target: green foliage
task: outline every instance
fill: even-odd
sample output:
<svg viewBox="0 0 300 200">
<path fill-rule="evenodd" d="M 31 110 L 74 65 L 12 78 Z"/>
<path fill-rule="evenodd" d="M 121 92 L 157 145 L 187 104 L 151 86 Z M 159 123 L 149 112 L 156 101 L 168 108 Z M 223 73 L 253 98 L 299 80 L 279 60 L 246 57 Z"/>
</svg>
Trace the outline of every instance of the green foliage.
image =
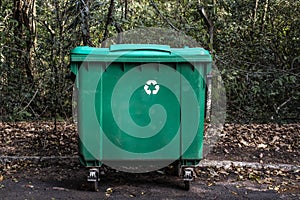
<svg viewBox="0 0 300 200">
<path fill-rule="evenodd" d="M 299 86 L 299 74 L 300 76 L 299 62 L 292 68 L 293 60 L 300 54 L 300 37 L 298 28 L 300 25 L 299 11 L 300 5 L 299 1 L 263 1 L 259 3 L 255 12 L 255 1 L 238 1 L 231 3 L 219 1 L 218 10 L 218 14 L 215 19 L 217 36 L 214 42 L 217 55 L 217 66 L 222 69 L 224 82 L 227 90 L 229 120 L 256 121 L 264 122 L 273 121 L 280 121 L 299 120 L 300 107 L 299 102 L 300 93 Z"/>
<path fill-rule="evenodd" d="M 64 78 L 69 71 L 69 51 L 76 46 L 83 44 L 83 35 L 88 33 L 82 31 L 82 13 L 84 6 L 81 2 L 88 2 L 89 11 L 88 22 L 90 42 L 100 48 L 105 31 L 108 31 L 108 37 L 113 38 L 105 44 L 117 43 L 118 29 L 125 31 L 123 43 L 132 43 L 137 42 L 144 43 L 153 42 L 167 44 L 176 47 L 187 45 L 193 46 L 194 42 L 179 34 L 177 30 L 193 38 L 203 47 L 213 51 L 215 62 L 222 75 L 227 95 L 227 110 L 228 120 L 245 122 L 294 121 L 300 119 L 300 93 L 299 89 L 300 67 L 300 36 L 299 32 L 300 22 L 300 2 L 296 0 L 287 1 L 283 0 L 274 1 L 266 0 L 258 1 L 248 0 L 244 1 L 212 0 L 191 1 L 181 0 L 177 1 L 139 0 L 115 0 L 111 23 L 106 26 L 110 4 L 110 0 L 87 0 L 35 1 L 36 14 L 29 14 L 36 27 L 36 33 L 29 27 L 16 20 L 14 16 L 14 1 L 4 0 L 0 6 L 0 120 L 10 119 L 15 120 L 46 118 L 67 118 L 71 116 L 72 83 Z M 207 26 L 199 9 L 203 7 L 214 24 L 214 39 L 212 44 Z M 160 35 L 168 34 L 169 38 L 156 38 L 158 28 L 149 28 L 142 31 L 144 27 L 157 27 L 169 29 Z M 29 60 L 33 81 L 31 81 L 28 72 L 25 67 Z M 155 37 L 142 38 L 143 34 L 151 35 L 151 31 Z M 140 39 L 133 37 L 137 30 L 141 35 Z M 175 44 L 170 38 L 176 38 Z"/>
</svg>

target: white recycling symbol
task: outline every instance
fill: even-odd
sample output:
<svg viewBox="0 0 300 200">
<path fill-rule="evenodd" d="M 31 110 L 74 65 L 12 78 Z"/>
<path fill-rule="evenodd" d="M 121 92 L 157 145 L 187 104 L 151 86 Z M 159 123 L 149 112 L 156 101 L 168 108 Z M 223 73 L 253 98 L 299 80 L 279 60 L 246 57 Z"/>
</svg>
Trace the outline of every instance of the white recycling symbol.
<svg viewBox="0 0 300 200">
<path fill-rule="evenodd" d="M 149 95 L 152 94 L 156 95 L 154 94 L 157 94 L 160 88 L 160 87 L 155 80 L 148 80 L 145 85 L 144 88 L 145 92 Z M 150 89 L 151 84 L 153 87 L 154 85 L 154 89 Z"/>
</svg>

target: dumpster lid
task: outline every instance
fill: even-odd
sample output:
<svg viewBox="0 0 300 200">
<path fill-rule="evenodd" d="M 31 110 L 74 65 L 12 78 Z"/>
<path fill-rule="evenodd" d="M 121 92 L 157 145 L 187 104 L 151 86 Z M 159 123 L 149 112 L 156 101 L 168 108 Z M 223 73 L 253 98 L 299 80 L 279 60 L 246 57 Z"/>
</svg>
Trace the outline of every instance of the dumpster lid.
<svg viewBox="0 0 300 200">
<path fill-rule="evenodd" d="M 153 44 L 149 45 L 141 44 L 119 44 L 115 45 L 111 45 L 109 48 L 110 53 L 111 52 L 120 51 L 124 51 L 141 50 L 147 50 L 167 52 L 171 52 L 170 47 L 171 46 L 165 45 L 159 45 Z"/>
<path fill-rule="evenodd" d="M 195 48 L 183 47 L 185 48 L 172 48 L 168 45 L 148 44 L 116 44 L 111 46 L 108 48 L 97 48 L 85 46 L 81 46 L 74 48 L 71 52 L 71 61 L 86 61 L 109 62 L 211 62 L 211 57 L 208 51 L 204 49 L 199 47 Z"/>
</svg>

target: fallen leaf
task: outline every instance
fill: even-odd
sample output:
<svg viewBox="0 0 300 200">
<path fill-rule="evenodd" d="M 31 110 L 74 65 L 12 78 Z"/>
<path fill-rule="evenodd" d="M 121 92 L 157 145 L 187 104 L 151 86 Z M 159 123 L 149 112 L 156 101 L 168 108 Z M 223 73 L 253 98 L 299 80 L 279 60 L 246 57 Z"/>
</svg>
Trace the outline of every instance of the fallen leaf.
<svg viewBox="0 0 300 200">
<path fill-rule="evenodd" d="M 25 185 L 26 188 L 34 188 L 34 186 L 29 184 Z"/>
<path fill-rule="evenodd" d="M 240 142 L 244 145 L 247 146 L 249 146 L 249 143 L 247 142 L 243 139 L 242 138 Z"/>
<path fill-rule="evenodd" d="M 277 136 L 274 136 L 271 142 L 270 143 L 272 144 L 279 139 L 281 139 Z"/>
<path fill-rule="evenodd" d="M 274 188 L 275 191 L 279 191 L 280 187 L 280 185 L 276 186 Z"/>
<path fill-rule="evenodd" d="M 113 189 L 111 188 L 107 188 L 106 193 L 107 194 L 111 194 L 113 191 Z"/>
<path fill-rule="evenodd" d="M 264 149 L 268 147 L 268 145 L 261 143 L 262 144 L 258 144 L 257 147 L 260 148 L 264 148 Z"/>
<path fill-rule="evenodd" d="M 226 149 L 224 149 L 224 152 L 227 154 L 229 154 L 229 151 Z"/>
<path fill-rule="evenodd" d="M 207 184 L 209 187 L 214 185 L 215 184 L 211 182 Z"/>
<path fill-rule="evenodd" d="M 15 178 L 12 178 L 12 182 L 13 181 L 16 183 L 20 182 Z"/>
<path fill-rule="evenodd" d="M 68 191 L 70 190 L 65 188 L 59 187 L 53 187 L 53 190 Z"/>
</svg>

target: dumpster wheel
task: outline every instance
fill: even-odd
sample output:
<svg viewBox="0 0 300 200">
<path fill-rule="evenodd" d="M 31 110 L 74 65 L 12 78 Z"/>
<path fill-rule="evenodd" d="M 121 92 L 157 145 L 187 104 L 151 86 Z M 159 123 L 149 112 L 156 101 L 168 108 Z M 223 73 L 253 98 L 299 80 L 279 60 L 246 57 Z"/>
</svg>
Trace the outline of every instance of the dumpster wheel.
<svg viewBox="0 0 300 200">
<path fill-rule="evenodd" d="M 190 190 L 190 186 L 192 179 L 193 181 L 194 169 L 190 167 L 187 168 L 184 168 L 183 171 L 184 172 L 183 177 L 184 185 L 184 189 L 188 191 Z"/>
<path fill-rule="evenodd" d="M 89 186 L 90 185 L 92 190 L 96 192 L 98 191 L 99 181 L 100 181 L 99 174 L 99 169 L 97 168 L 93 168 L 89 170 L 89 174 L 87 180 L 89 184 L 90 182 Z"/>
</svg>

